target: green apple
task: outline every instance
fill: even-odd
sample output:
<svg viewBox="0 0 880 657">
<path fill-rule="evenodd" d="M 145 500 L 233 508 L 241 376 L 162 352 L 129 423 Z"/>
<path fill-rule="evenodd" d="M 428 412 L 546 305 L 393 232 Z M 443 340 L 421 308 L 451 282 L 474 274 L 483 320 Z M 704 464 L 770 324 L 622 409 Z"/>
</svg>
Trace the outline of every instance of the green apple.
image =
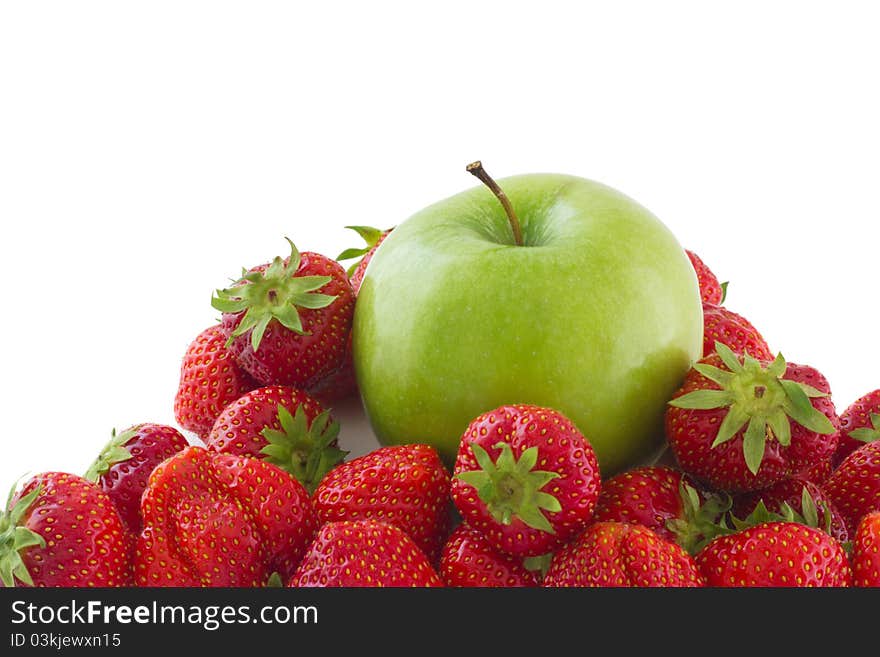
<svg viewBox="0 0 880 657">
<path fill-rule="evenodd" d="M 476 187 L 435 204 L 415 214 L 390 233 L 369 264 L 357 300 L 353 332 L 354 365 L 365 409 L 378 440 L 384 444 L 427 443 L 435 446 L 449 465 L 454 461 L 463 430 L 477 415 L 506 403 L 530 403 L 557 409 L 572 419 L 594 447 L 604 475 L 641 462 L 661 445 L 665 405 L 702 349 L 702 308 L 696 275 L 680 243 L 655 216 L 624 194 L 594 181 L 566 175 L 529 173 L 495 182 L 479 168 L 474 172 L 500 195 L 497 199 L 487 187 Z"/>
</svg>

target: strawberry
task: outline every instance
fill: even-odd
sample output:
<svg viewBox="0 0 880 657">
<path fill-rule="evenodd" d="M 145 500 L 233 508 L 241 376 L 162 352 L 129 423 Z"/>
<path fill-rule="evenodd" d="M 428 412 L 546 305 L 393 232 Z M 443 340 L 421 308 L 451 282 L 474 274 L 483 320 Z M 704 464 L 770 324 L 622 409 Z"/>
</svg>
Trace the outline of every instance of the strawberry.
<svg viewBox="0 0 880 657">
<path fill-rule="evenodd" d="M 344 459 L 347 452 L 338 449 L 339 426 L 319 403 L 307 394 L 289 386 L 268 386 L 250 391 L 225 408 L 217 419 L 205 442 L 208 448 L 217 452 L 259 458 L 275 465 L 290 473 L 311 493 L 327 472 Z"/>
<path fill-rule="evenodd" d="M 716 276 L 694 252 L 685 249 L 687 255 L 690 260 L 695 271 L 698 279 L 700 293 L 704 304 L 722 305 L 726 291 L 727 283 L 720 284 Z"/>
<path fill-rule="evenodd" d="M 703 303 L 704 331 L 703 354 L 705 358 L 715 351 L 715 344 L 720 343 L 726 345 L 735 353 L 739 355 L 747 354 L 761 361 L 773 359 L 770 349 L 763 337 L 748 320 L 722 306 Z"/>
<path fill-rule="evenodd" d="M 795 476 L 798 478 L 803 479 L 818 485 L 822 485 L 829 477 L 833 470 L 832 460 L 833 456 L 831 457 L 822 459 L 800 470 Z M 840 435 L 838 431 L 838 439 Z"/>
<path fill-rule="evenodd" d="M 276 571 L 285 580 L 291 576 L 315 533 L 318 521 L 307 492 L 293 477 L 274 465 L 255 459 L 211 452 L 199 447 L 189 447 L 159 465 L 152 473 L 142 500 L 143 527 L 135 553 L 135 581 L 141 586 L 263 586 Z"/>
<path fill-rule="evenodd" d="M 366 226 L 347 226 L 346 228 L 356 231 L 364 240 L 367 246 L 363 247 L 346 249 L 335 258 L 340 261 L 360 258 L 347 269 L 354 293 L 358 293 L 364 274 L 369 263 L 379 246 L 393 229 L 381 230 Z"/>
<path fill-rule="evenodd" d="M 258 385 L 250 376 L 239 367 L 225 345 L 227 336 L 218 324 L 202 331 L 188 347 L 181 363 L 179 386 L 174 400 L 174 415 L 181 427 L 196 434 L 200 439 L 204 440 L 217 417 L 227 405 Z"/>
<path fill-rule="evenodd" d="M 5 586 L 25 585 L 43 587 L 116 587 L 129 585 L 131 580 L 131 539 L 110 497 L 96 485 L 76 475 L 58 472 L 47 472 L 31 478 L 17 495 L 11 492 L 5 512 L 0 514 L 0 579 Z"/>
<path fill-rule="evenodd" d="M 666 434 L 668 442 L 679 464 L 684 471 L 713 488 L 735 492 L 743 492 L 767 487 L 829 457 L 836 447 L 836 415 L 827 380 L 816 369 L 786 362 L 781 355 L 771 362 L 761 362 L 749 356 L 738 357 L 725 345 L 716 342 L 716 353 L 698 362 L 687 374 L 683 386 L 674 394 L 666 413 Z"/>
<path fill-rule="evenodd" d="M 538 556 L 551 551 L 581 532 L 592 519 L 600 488 L 600 473 L 593 448 L 571 421 L 557 411 L 532 405 L 511 405 L 497 408 L 478 417 L 469 425 L 462 437 L 455 465 L 452 487 L 453 501 L 466 522 L 485 536 L 496 549 L 519 556 Z"/>
<path fill-rule="evenodd" d="M 141 530 L 140 502 L 150 474 L 157 465 L 189 445 L 181 433 L 172 427 L 159 424 L 145 423 L 133 426 L 118 434 L 114 429 L 110 440 L 85 474 L 84 478 L 99 485 L 110 497 L 128 530 L 137 536 Z"/>
<path fill-rule="evenodd" d="M 258 266 L 246 271 L 231 287 L 217 291 L 212 301 L 213 307 L 223 313 L 221 323 L 229 349 L 241 367 L 262 385 L 289 385 L 306 390 L 341 365 L 351 328 L 354 306 L 354 294 L 345 272 L 338 263 L 320 254 L 307 252 L 301 254 L 289 239 L 292 254 L 284 260 L 277 256 L 271 263 Z"/>
<path fill-rule="evenodd" d="M 354 369 L 351 341 L 350 334 L 346 344 L 346 351 L 341 365 L 308 389 L 308 393 L 325 405 L 331 405 L 346 399 L 357 396 L 358 392 L 357 382 Z"/>
<path fill-rule="evenodd" d="M 843 517 L 850 535 L 854 534 L 861 519 L 869 513 L 880 510 L 880 442 L 870 442 L 849 455 L 832 474 L 822 487 L 840 512 Z"/>
<path fill-rule="evenodd" d="M 845 551 L 836 540 L 821 530 L 790 522 L 766 522 L 736 533 L 716 538 L 697 555 L 696 561 L 709 587 L 829 587 L 850 586 L 852 575 Z"/>
<path fill-rule="evenodd" d="M 481 533 L 461 523 L 451 535 L 443 549 L 438 573 L 446 586 L 455 587 L 531 587 L 540 585 L 538 575 L 534 572 L 526 569 L 522 559 L 498 551 L 487 542 Z"/>
<path fill-rule="evenodd" d="M 425 554 L 433 560 L 438 558 L 449 527 L 449 475 L 434 448 L 423 444 L 382 447 L 336 467 L 325 476 L 315 491 L 314 501 L 317 512 L 322 522 L 350 520 L 376 520 L 395 525 L 407 533 Z"/>
<path fill-rule="evenodd" d="M 353 361 L 351 333 L 349 334 L 344 357 L 340 366 L 309 388 L 309 392 L 322 403 L 331 404 L 357 395 L 358 390 Z M 366 268 L 378 247 L 393 229 L 383 230 L 362 226 L 348 226 L 348 228 L 356 231 L 366 241 L 366 247 L 347 249 L 337 256 L 337 260 L 359 259 L 349 267 L 347 271 L 354 295 L 357 296 Z"/>
<path fill-rule="evenodd" d="M 790 514 L 788 520 L 799 522 L 808 526 L 821 529 L 843 544 L 849 540 L 849 535 L 843 518 L 830 499 L 817 485 L 807 480 L 794 477 L 780 481 L 767 489 L 738 496 L 733 505 L 732 514 L 737 518 L 746 518 L 755 512 L 762 503 L 765 510 L 772 514 Z"/>
<path fill-rule="evenodd" d="M 679 546 L 663 539 L 646 527 L 627 523 L 611 522 L 598 522 L 591 525 L 577 538 L 554 554 L 543 583 L 546 587 L 703 587 L 703 580 L 692 557 Z"/>
<path fill-rule="evenodd" d="M 880 439 L 880 390 L 875 390 L 854 401 L 840 416 L 840 437 L 838 446 L 833 458 L 833 466 L 837 467 L 850 454 L 865 444 Z"/>
<path fill-rule="evenodd" d="M 730 500 L 725 497 L 698 492 L 681 472 L 665 466 L 646 466 L 635 468 L 617 475 L 603 482 L 594 517 L 593 522 L 622 522 L 641 525 L 650 529 L 665 540 L 675 542 L 691 554 L 695 553 L 716 534 L 718 522 L 731 505 Z"/>
<path fill-rule="evenodd" d="M 852 564 L 855 586 L 864 587 L 880 587 L 880 511 L 870 513 L 863 517 L 858 526 L 853 548 Z"/>
<path fill-rule="evenodd" d="M 396 526 L 371 520 L 329 522 L 323 526 L 308 550 L 290 582 L 290 587 L 442 587 L 442 582 L 424 554 L 407 534 Z"/>
</svg>

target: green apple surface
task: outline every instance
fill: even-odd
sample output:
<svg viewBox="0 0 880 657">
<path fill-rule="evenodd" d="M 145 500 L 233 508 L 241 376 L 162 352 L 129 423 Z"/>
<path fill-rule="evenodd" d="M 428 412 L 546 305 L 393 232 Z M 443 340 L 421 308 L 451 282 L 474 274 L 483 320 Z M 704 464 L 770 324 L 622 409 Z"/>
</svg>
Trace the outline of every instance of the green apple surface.
<svg viewBox="0 0 880 657">
<path fill-rule="evenodd" d="M 654 215 L 625 195 L 597 182 L 565 175 L 529 174 L 498 180 L 520 220 L 523 245 L 517 245 L 505 211 L 489 189 L 479 186 L 427 207 L 398 226 L 380 246 L 367 269 L 356 305 L 353 333 L 354 366 L 365 408 L 376 437 L 384 444 L 427 443 L 436 447 L 448 464 L 453 464 L 462 433 L 473 418 L 502 404 L 527 403 L 555 408 L 570 417 L 593 445 L 605 476 L 642 461 L 661 444 L 665 405 L 702 349 L 702 310 L 696 275 L 678 240 Z"/>
</svg>

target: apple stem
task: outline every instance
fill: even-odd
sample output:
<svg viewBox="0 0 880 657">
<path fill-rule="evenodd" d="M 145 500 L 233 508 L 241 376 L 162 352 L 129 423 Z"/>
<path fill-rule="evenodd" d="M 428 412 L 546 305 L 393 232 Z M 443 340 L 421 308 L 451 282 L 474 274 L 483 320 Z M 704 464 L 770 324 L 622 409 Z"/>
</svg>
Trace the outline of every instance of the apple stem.
<svg viewBox="0 0 880 657">
<path fill-rule="evenodd" d="M 484 169 L 481 161 L 476 161 L 467 165 L 466 170 L 477 178 L 487 186 L 499 200 L 505 211 L 513 232 L 514 239 L 517 246 L 523 246 L 523 241 L 520 223 L 514 211 L 509 199 L 496 182 Z"/>
</svg>

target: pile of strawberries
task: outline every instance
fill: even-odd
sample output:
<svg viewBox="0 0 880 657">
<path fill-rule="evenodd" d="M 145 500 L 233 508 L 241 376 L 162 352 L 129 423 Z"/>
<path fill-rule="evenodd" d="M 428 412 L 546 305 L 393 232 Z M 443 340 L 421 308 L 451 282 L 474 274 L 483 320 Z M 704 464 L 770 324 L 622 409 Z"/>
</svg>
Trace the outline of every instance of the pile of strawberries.
<svg viewBox="0 0 880 657">
<path fill-rule="evenodd" d="M 114 434 L 84 476 L 57 472 L 40 473 L 12 492 L 0 520 L 0 577 L 4 585 L 59 586 L 880 586 L 880 389 L 862 397 L 838 417 L 827 380 L 813 368 L 776 357 L 750 322 L 723 306 L 724 287 L 697 256 L 688 252 L 700 283 L 705 324 L 704 358 L 694 365 L 667 407 L 665 464 L 638 467 L 602 481 L 587 427 L 577 427 L 559 411 L 526 404 L 503 406 L 476 417 L 463 434 L 452 474 L 430 445 L 387 446 L 350 461 L 338 443 L 339 427 L 327 407 L 339 399 L 357 394 L 351 354 L 351 325 L 357 294 L 367 263 L 388 232 L 355 226 L 367 245 L 332 258 L 291 248 L 290 255 L 250 269 L 212 299 L 222 321 L 200 333 L 184 354 L 174 408 L 178 423 L 203 443 L 195 446 L 174 427 L 144 423 Z M 336 261 L 362 257 L 347 271 Z"/>
</svg>

